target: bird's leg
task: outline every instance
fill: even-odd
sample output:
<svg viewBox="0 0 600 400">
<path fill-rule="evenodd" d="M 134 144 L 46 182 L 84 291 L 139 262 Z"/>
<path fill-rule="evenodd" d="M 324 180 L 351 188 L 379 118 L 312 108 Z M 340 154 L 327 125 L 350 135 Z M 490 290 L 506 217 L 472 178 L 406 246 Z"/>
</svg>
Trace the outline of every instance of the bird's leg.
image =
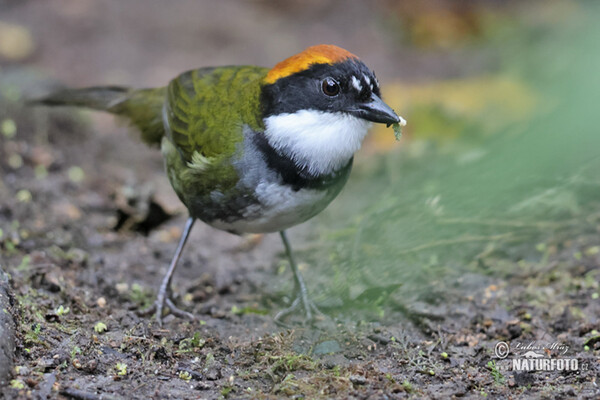
<svg viewBox="0 0 600 400">
<path fill-rule="evenodd" d="M 282 319 L 293 312 L 301 306 L 304 310 L 307 322 L 312 322 L 314 318 L 314 314 L 312 313 L 323 314 L 321 312 L 310 299 L 308 295 L 308 291 L 293 256 L 290 244 L 287 238 L 285 231 L 280 231 L 280 235 L 284 245 L 286 254 L 287 256 L 293 273 L 295 285 L 295 289 L 297 296 L 290 307 L 284 309 L 277 313 L 274 319 L 276 323 L 281 324 Z"/>
<path fill-rule="evenodd" d="M 141 312 L 143 314 L 150 314 L 156 311 L 156 318 L 159 325 L 162 326 L 162 317 L 164 306 L 168 307 L 171 313 L 177 316 L 185 318 L 194 319 L 193 315 L 176 307 L 170 297 L 171 295 L 171 281 L 179 259 L 195 221 L 195 218 L 189 217 L 186 222 L 185 226 L 177 247 L 168 269 L 162 281 L 158 291 L 157 298 L 153 306 Z"/>
</svg>

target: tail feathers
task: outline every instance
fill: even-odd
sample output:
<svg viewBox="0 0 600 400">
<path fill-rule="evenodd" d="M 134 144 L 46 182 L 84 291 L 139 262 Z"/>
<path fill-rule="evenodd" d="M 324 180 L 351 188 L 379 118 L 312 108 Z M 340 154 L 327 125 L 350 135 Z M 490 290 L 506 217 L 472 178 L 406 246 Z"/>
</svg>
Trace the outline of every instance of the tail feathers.
<svg viewBox="0 0 600 400">
<path fill-rule="evenodd" d="M 80 89 L 65 89 L 52 93 L 45 97 L 31 101 L 31 103 L 38 104 L 42 104 L 52 106 L 59 106 L 63 105 L 83 107 L 110 112 L 113 108 L 127 99 L 131 90 L 124 87 L 108 86 L 106 87 L 92 87 Z"/>
<path fill-rule="evenodd" d="M 53 106 L 75 106 L 104 111 L 124 117 L 140 130 L 143 141 L 149 144 L 159 144 L 164 134 L 164 130 L 162 118 L 162 107 L 166 92 L 164 88 L 136 90 L 124 87 L 112 86 L 93 87 L 78 89 L 66 89 L 55 92 L 45 97 L 33 100 L 29 103 Z"/>
</svg>

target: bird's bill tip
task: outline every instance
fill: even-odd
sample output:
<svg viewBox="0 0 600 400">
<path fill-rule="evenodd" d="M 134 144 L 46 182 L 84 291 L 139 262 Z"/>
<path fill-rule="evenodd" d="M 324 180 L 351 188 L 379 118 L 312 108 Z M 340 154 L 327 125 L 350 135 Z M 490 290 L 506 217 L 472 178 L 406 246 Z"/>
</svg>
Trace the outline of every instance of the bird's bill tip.
<svg viewBox="0 0 600 400">
<path fill-rule="evenodd" d="M 355 109 L 351 110 L 350 113 L 358 117 L 371 122 L 389 124 L 394 124 L 398 123 L 402 126 L 406 125 L 406 121 L 395 113 L 393 109 L 384 102 L 379 96 L 372 94 L 370 99 L 366 102 L 361 104 Z"/>
</svg>

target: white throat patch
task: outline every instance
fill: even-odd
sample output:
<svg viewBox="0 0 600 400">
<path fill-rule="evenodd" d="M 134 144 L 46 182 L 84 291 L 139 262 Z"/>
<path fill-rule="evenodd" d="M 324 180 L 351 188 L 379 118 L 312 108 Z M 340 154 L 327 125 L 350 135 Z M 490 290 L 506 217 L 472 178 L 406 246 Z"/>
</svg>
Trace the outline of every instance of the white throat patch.
<svg viewBox="0 0 600 400">
<path fill-rule="evenodd" d="M 372 124 L 365 120 L 340 112 L 326 112 L 314 110 L 301 110 L 294 113 L 288 113 L 271 116 L 265 119 L 265 135 L 270 145 L 277 150 L 281 151 L 291 157 L 299 166 L 306 167 L 311 174 L 328 174 L 345 166 L 354 153 L 360 148 L 362 141 Z"/>
</svg>

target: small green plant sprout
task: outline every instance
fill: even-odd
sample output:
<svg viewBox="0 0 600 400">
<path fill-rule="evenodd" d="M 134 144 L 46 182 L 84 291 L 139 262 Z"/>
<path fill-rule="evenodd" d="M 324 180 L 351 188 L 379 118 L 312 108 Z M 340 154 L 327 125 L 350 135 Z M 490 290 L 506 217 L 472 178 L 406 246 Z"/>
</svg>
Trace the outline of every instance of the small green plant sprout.
<svg viewBox="0 0 600 400">
<path fill-rule="evenodd" d="M 241 308 L 235 305 L 233 305 L 231 309 L 231 313 L 235 315 L 240 315 L 253 314 L 264 315 L 268 314 L 266 310 L 258 309 L 253 307 L 249 307 L 249 306 Z"/>
<path fill-rule="evenodd" d="M 22 189 L 17 192 L 15 197 L 18 202 L 23 203 L 27 203 L 31 202 L 33 198 L 31 193 L 30 191 L 26 189 Z"/>
<path fill-rule="evenodd" d="M 94 325 L 94 331 L 99 334 L 101 334 L 105 332 L 108 328 L 106 324 L 100 321 Z"/>
<path fill-rule="evenodd" d="M 76 358 L 74 357 L 78 354 L 81 354 L 81 348 L 77 346 L 74 346 L 71 351 L 70 354 L 71 359 Z"/>
<path fill-rule="evenodd" d="M 30 343 L 43 344 L 43 342 L 41 338 L 40 339 L 40 334 L 42 330 L 42 326 L 37 323 L 32 326 L 31 330 L 30 330 L 25 333 L 25 342 Z"/>
<path fill-rule="evenodd" d="M 4 136 L 8 139 L 10 139 L 14 138 L 17 132 L 17 128 L 16 124 L 13 119 L 8 119 L 8 118 L 3 120 L 0 124 L 0 130 L 3 135 Z"/>
<path fill-rule="evenodd" d="M 490 370 L 493 377 L 495 383 L 499 385 L 503 384 L 505 379 L 504 377 L 499 370 L 497 366 L 495 361 L 491 360 L 492 361 L 488 361 L 487 366 Z"/>
<path fill-rule="evenodd" d="M 584 251 L 584 253 L 585 255 L 590 256 L 600 253 L 600 246 L 593 246 L 588 248 Z"/>
<path fill-rule="evenodd" d="M 46 167 L 42 164 L 41 164 L 34 166 L 34 174 L 36 178 L 41 180 L 47 177 L 48 173 L 48 171 Z"/>
<path fill-rule="evenodd" d="M 124 363 L 118 362 L 115 366 L 114 368 L 118 376 L 123 376 L 127 375 L 127 365 Z"/>
<path fill-rule="evenodd" d="M 69 314 L 70 310 L 70 308 L 69 307 L 65 307 L 62 305 L 61 305 L 54 310 L 54 311 L 57 316 L 63 316 Z"/>
<path fill-rule="evenodd" d="M 14 138 L 17 133 L 17 125 L 12 119 L 8 118 L 5 119 L 1 121 L 3 122 L 0 124 L 0 130 L 5 138 L 10 139 Z"/>
<path fill-rule="evenodd" d="M 227 398 L 232 390 L 233 390 L 233 387 L 229 385 L 224 385 L 220 392 L 220 394 L 225 398 Z"/>
<path fill-rule="evenodd" d="M 201 349 L 204 345 L 206 341 L 201 336 L 200 332 L 195 332 L 191 338 L 187 338 L 180 341 L 179 346 L 177 353 L 186 353 Z"/>
<path fill-rule="evenodd" d="M 401 117 L 399 117 L 401 121 L 391 124 L 386 125 L 389 127 L 391 125 L 393 129 L 395 137 L 396 140 L 399 141 L 401 137 L 402 134 L 401 129 L 404 125 L 405 127 L 407 123 L 405 119 Z"/>
<path fill-rule="evenodd" d="M 542 253 L 546 251 L 547 249 L 547 245 L 544 243 L 539 243 L 535 246 L 537 251 Z"/>
<path fill-rule="evenodd" d="M 17 379 L 14 379 L 10 381 L 10 387 L 14 389 L 20 390 L 25 388 L 25 384 L 21 380 Z"/>
<path fill-rule="evenodd" d="M 189 382 L 192 378 L 192 375 L 187 371 L 182 371 L 184 370 L 180 371 L 178 375 L 180 379 L 181 379 L 187 382 L 188 380 Z"/>
<path fill-rule="evenodd" d="M 148 306 L 153 303 L 153 299 L 152 294 L 148 291 L 144 290 L 142 286 L 137 283 L 131 284 L 131 289 L 129 293 L 129 296 L 132 301 L 139 304 L 143 308 Z"/>
<path fill-rule="evenodd" d="M 31 258 L 30 255 L 25 255 L 22 259 L 21 263 L 20 264 L 17 268 L 19 270 L 25 270 L 29 268 L 31 262 Z"/>
<path fill-rule="evenodd" d="M 599 331 L 595 329 L 591 331 L 590 332 L 590 337 L 587 338 L 584 343 L 584 351 L 589 351 L 591 347 L 592 349 L 594 344 L 600 341 L 600 332 L 597 332 Z"/>
<path fill-rule="evenodd" d="M 206 370 L 214 363 L 215 359 L 214 355 L 212 353 L 208 353 L 206 356 L 204 365 L 204 369 Z"/>
<path fill-rule="evenodd" d="M 77 166 L 73 166 L 68 169 L 67 173 L 70 180 L 74 183 L 79 183 L 83 181 L 85 177 L 85 173 L 81 167 Z"/>
<path fill-rule="evenodd" d="M 199 348 L 203 347 L 206 341 L 201 336 L 200 332 L 195 332 L 192 338 L 191 339 L 191 345 L 195 348 Z"/>
</svg>

